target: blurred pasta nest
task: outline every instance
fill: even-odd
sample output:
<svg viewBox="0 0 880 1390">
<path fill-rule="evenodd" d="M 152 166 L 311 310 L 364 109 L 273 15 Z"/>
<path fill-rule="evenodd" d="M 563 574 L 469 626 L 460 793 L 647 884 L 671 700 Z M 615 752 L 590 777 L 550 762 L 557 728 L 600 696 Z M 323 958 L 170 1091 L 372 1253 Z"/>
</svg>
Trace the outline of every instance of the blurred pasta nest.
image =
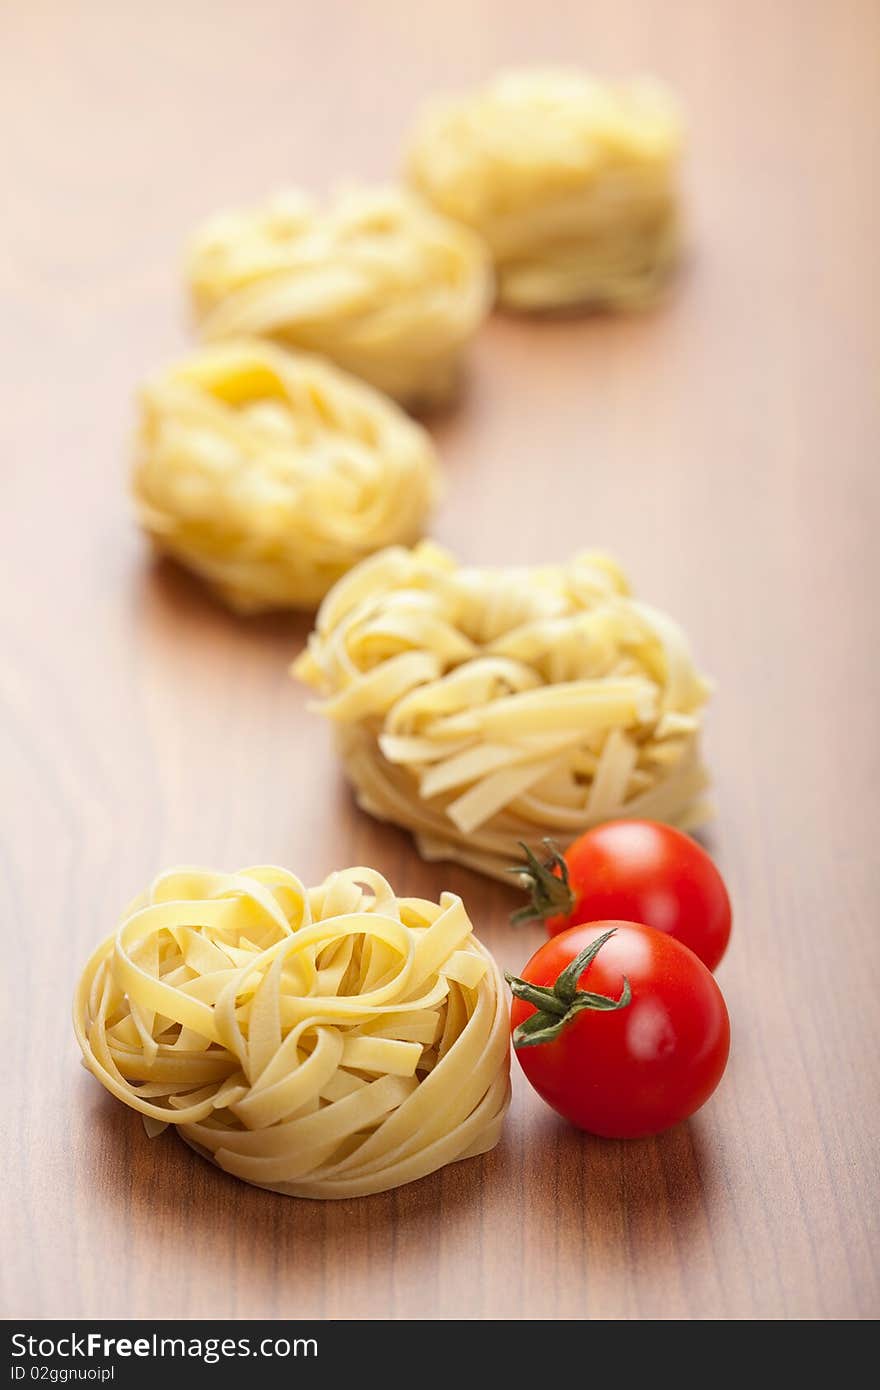
<svg viewBox="0 0 880 1390">
<path fill-rule="evenodd" d="M 406 167 L 409 182 L 440 211 L 477 230 L 494 256 L 500 301 L 513 309 L 550 309 L 585 303 L 635 308 L 654 299 L 679 253 L 679 224 L 676 180 L 682 125 L 675 101 L 666 89 L 649 78 L 609 84 L 564 69 L 504 73 L 474 93 L 430 103 L 418 122 L 408 148 Z"/>
<path fill-rule="evenodd" d="M 333 589 L 319 609 L 316 628 L 293 671 L 325 697 L 319 707 L 335 727 L 341 757 L 362 809 L 413 831 L 425 859 L 452 859 L 499 878 L 519 856 L 518 843 L 551 834 L 564 844 L 595 823 L 618 817 L 650 817 L 689 829 L 709 815 L 702 794 L 708 781 L 700 756 L 700 728 L 709 685 L 696 671 L 684 633 L 668 616 L 631 598 L 625 577 L 609 558 L 587 553 L 562 566 L 493 569 L 464 566 L 429 541 L 410 551 L 394 547 L 364 562 Z"/>
<path fill-rule="evenodd" d="M 462 352 L 486 315 L 492 299 L 491 267 L 485 246 L 471 231 L 435 212 L 413 194 L 398 189 L 353 187 L 341 190 L 322 205 L 298 191 L 284 193 L 253 209 L 228 212 L 212 218 L 194 237 L 188 254 L 187 273 L 203 337 L 212 339 L 244 334 L 271 337 L 285 344 L 321 353 L 406 404 L 431 404 L 449 397 L 455 387 Z"/>
<path fill-rule="evenodd" d="M 74 1023 L 86 1066 L 111 1093 L 141 1114 L 151 1136 L 172 1124 L 190 1146 L 232 1175 L 296 1197 L 341 1198 L 383 1191 L 423 1176 L 448 1163 L 484 1152 L 497 1142 L 509 1097 L 508 1011 L 501 976 L 489 952 L 477 941 L 460 898 L 444 893 L 439 902 L 397 897 L 386 880 L 371 868 L 344 869 L 310 890 L 284 869 L 268 867 L 227 874 L 187 868 L 165 873 L 128 909 L 117 930 L 95 951 L 82 976 L 75 999 Z"/>
<path fill-rule="evenodd" d="M 394 542 L 411 543 L 420 536 L 437 491 L 438 473 L 433 447 L 426 432 L 388 399 L 318 357 L 290 352 L 254 339 L 208 346 L 165 371 L 143 388 L 133 487 L 138 518 L 156 545 L 208 581 L 232 608 L 244 612 L 287 607 L 314 608 L 336 579 L 365 556 Z"/>
</svg>

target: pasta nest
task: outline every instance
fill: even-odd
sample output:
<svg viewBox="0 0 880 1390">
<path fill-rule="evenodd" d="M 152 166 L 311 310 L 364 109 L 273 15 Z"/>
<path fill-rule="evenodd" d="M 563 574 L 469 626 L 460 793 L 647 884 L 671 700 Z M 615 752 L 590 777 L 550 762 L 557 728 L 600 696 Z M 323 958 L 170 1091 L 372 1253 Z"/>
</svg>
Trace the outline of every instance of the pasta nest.
<svg viewBox="0 0 880 1390">
<path fill-rule="evenodd" d="M 321 886 L 308 889 L 290 872 L 261 866 L 230 874 L 185 868 L 164 873 L 125 913 L 116 932 L 99 946 L 84 969 L 75 997 L 74 1024 L 86 1067 L 112 1094 L 140 1113 L 151 1136 L 172 1124 L 191 1147 L 229 1173 L 258 1186 L 303 1198 L 345 1198 L 388 1190 L 495 1146 L 509 1099 L 508 1011 L 499 967 L 477 939 L 460 898 L 443 893 L 440 902 L 396 897 L 386 880 L 371 868 L 353 868 L 331 874 Z"/>
<path fill-rule="evenodd" d="M 619 567 L 601 554 L 584 554 L 566 564 L 531 569 L 462 567 L 442 549 L 427 541 L 410 551 L 394 547 L 364 562 L 333 589 L 320 608 L 315 631 L 293 671 L 325 697 L 318 708 L 333 722 L 343 763 L 363 810 L 412 830 L 426 859 L 452 859 L 500 879 L 519 855 L 518 843 L 550 834 L 565 844 L 597 822 L 620 817 L 650 817 L 688 829 L 708 816 L 701 794 L 708 782 L 699 751 L 700 727 L 709 684 L 696 672 L 686 638 L 671 618 L 633 599 Z"/>
<path fill-rule="evenodd" d="M 493 254 L 501 302 L 517 310 L 550 309 L 585 303 L 634 308 L 654 300 L 679 252 L 679 226 L 676 175 L 682 135 L 678 108 L 669 92 L 651 79 L 607 84 L 572 71 L 540 70 L 501 74 L 477 92 L 429 105 L 418 122 L 405 160 L 408 179 L 437 209 L 480 232 Z"/>
<path fill-rule="evenodd" d="M 488 312 L 493 294 L 491 267 L 486 247 L 471 231 L 435 212 L 413 194 L 395 188 L 355 188 L 340 190 L 322 206 L 299 191 L 280 194 L 257 208 L 224 213 L 211 219 L 192 240 L 186 269 L 203 336 L 210 339 L 246 334 L 271 337 L 287 344 L 322 354 L 406 404 L 434 403 L 451 395 L 456 382 L 461 354 Z"/>
<path fill-rule="evenodd" d="M 165 371 L 143 390 L 133 487 L 139 521 L 158 546 L 207 580 L 233 609 L 246 612 L 285 607 L 314 608 L 336 580 L 363 557 L 391 543 L 417 540 L 437 492 L 438 469 L 428 433 L 377 392 L 315 356 L 289 353 L 265 342 L 243 340 L 210 346 Z"/>
</svg>

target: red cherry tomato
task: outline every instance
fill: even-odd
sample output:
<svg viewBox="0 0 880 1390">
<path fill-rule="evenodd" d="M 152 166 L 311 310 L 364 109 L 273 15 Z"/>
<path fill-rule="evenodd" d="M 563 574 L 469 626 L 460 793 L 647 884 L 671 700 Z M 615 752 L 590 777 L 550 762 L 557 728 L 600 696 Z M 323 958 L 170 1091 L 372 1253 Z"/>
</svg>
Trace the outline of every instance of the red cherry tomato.
<svg viewBox="0 0 880 1390">
<path fill-rule="evenodd" d="M 531 1085 L 551 1107 L 580 1129 L 611 1139 L 653 1135 L 693 1115 L 713 1093 L 724 1071 L 729 1051 L 729 1021 L 724 999 L 713 976 L 693 952 L 670 936 L 638 923 L 605 921 L 575 926 L 551 938 L 531 957 L 520 979 L 507 976 L 514 994 L 511 1021 L 516 1056 Z"/>
<path fill-rule="evenodd" d="M 550 936 L 577 924 L 613 918 L 644 923 L 679 940 L 695 952 L 710 970 L 714 970 L 724 954 L 731 931 L 731 906 L 726 887 L 712 859 L 692 838 L 669 826 L 645 820 L 618 820 L 595 827 L 573 842 L 561 857 L 554 849 L 547 863 L 542 864 L 526 847 L 528 862 L 522 873 L 531 880 L 532 906 L 514 915 L 518 920 L 537 917 L 545 921 Z"/>
</svg>

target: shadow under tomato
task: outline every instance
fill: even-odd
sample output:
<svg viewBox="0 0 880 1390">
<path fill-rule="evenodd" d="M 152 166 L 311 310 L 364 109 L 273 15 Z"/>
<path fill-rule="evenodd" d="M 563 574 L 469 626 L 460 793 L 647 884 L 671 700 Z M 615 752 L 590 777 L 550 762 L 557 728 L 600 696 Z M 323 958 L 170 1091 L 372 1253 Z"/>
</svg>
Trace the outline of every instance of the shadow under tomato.
<svg viewBox="0 0 880 1390">
<path fill-rule="evenodd" d="M 645 1316 L 646 1291 L 681 1283 L 683 1269 L 712 1265 L 710 1220 L 719 1178 L 719 1154 L 711 1136 L 711 1121 L 701 1115 L 658 1136 L 639 1140 L 606 1140 L 577 1131 L 544 1105 L 527 1083 L 513 1059 L 514 1101 L 499 1156 L 499 1180 L 516 1186 L 522 1195 L 522 1229 L 521 1264 L 511 1267 L 520 1306 L 544 1306 L 535 1316 L 590 1317 L 620 1316 L 620 1307 L 629 1305 L 631 1315 Z M 692 1288 L 680 1291 L 682 1316 L 691 1315 L 696 1294 Z M 555 1290 L 552 1300 L 544 1286 Z"/>
</svg>

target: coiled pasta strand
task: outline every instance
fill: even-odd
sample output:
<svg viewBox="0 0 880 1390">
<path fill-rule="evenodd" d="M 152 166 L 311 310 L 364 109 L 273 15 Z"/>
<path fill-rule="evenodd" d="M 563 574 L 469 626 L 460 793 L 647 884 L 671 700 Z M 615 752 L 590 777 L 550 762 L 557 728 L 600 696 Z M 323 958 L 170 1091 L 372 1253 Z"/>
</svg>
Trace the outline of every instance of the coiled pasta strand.
<svg viewBox="0 0 880 1390">
<path fill-rule="evenodd" d="M 673 97 L 658 83 L 645 79 L 607 84 L 566 69 L 503 73 L 474 93 L 431 103 L 418 120 L 405 157 L 408 181 L 440 211 L 477 231 L 493 253 L 500 302 L 514 309 L 536 310 L 590 304 L 636 309 L 655 300 L 678 256 L 680 243 L 677 168 L 681 145 L 681 120 Z"/>
<path fill-rule="evenodd" d="M 285 345 L 319 353 L 407 405 L 435 404 L 448 398 L 455 389 L 463 352 L 488 312 L 493 296 L 491 266 L 486 249 L 474 233 L 438 213 L 412 193 L 402 189 L 350 187 L 338 191 L 322 204 L 296 190 L 279 194 L 261 206 L 214 216 L 193 238 L 187 258 L 187 275 L 202 335 L 209 340 L 245 335 L 269 337 Z"/>
<path fill-rule="evenodd" d="M 700 754 L 700 728 L 709 685 L 696 671 L 684 633 L 669 617 L 631 598 L 622 572 L 606 557 L 590 553 L 565 564 L 528 570 L 463 567 L 436 545 L 426 541 L 410 551 L 392 548 L 363 563 L 330 592 L 318 613 L 316 628 L 293 671 L 323 696 L 319 709 L 333 723 L 343 764 L 364 810 L 411 830 L 424 857 L 453 859 L 500 878 L 517 854 L 517 842 L 552 834 L 565 844 L 600 820 L 644 815 L 689 829 L 707 816 L 706 777 Z"/>
<path fill-rule="evenodd" d="M 313 608 L 346 570 L 370 553 L 396 541 L 411 542 L 420 536 L 438 490 L 439 470 L 428 434 L 386 398 L 318 357 L 287 352 L 264 341 L 238 340 L 206 347 L 165 371 L 144 387 L 133 482 L 137 516 L 158 549 L 173 556 L 210 583 L 230 606 L 243 613 L 286 607 Z"/>
<path fill-rule="evenodd" d="M 484 1152 L 497 1142 L 509 1097 L 508 1011 L 500 971 L 478 940 L 460 898 L 445 893 L 439 902 L 396 897 L 386 879 L 368 867 L 338 871 L 312 890 L 283 868 L 255 867 L 233 874 L 186 868 L 163 873 L 88 960 L 75 996 L 74 1025 L 86 1066 L 113 1095 L 140 1113 L 151 1136 L 172 1124 L 189 1145 L 223 1169 L 251 1183 L 297 1197 L 340 1198 L 380 1192 L 423 1176 L 448 1163 Z"/>
</svg>

